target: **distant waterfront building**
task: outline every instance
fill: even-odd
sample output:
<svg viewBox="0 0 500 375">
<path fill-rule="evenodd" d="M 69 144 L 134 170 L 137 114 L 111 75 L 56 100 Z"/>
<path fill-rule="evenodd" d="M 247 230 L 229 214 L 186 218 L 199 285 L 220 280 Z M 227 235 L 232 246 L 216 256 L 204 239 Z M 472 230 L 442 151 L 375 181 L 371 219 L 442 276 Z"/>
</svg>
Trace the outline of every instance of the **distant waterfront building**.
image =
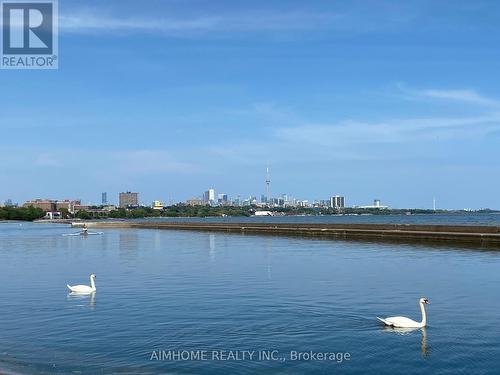
<svg viewBox="0 0 500 375">
<path fill-rule="evenodd" d="M 285 203 L 285 200 L 282 198 L 272 198 L 268 203 L 272 204 L 271 205 L 271 206 L 278 207 L 283 207 Z"/>
<path fill-rule="evenodd" d="M 330 199 L 330 207 L 333 208 L 344 208 L 345 206 L 345 197 L 336 195 L 337 196 L 332 196 Z"/>
<path fill-rule="evenodd" d="M 331 201 L 330 199 L 328 200 L 320 200 L 319 202 L 319 206 L 322 207 L 330 207 L 331 205 Z"/>
<path fill-rule="evenodd" d="M 56 219 L 60 219 L 62 218 L 62 214 L 59 212 L 46 212 L 46 216 L 45 214 L 44 219 L 48 219 L 51 220 Z"/>
<path fill-rule="evenodd" d="M 108 204 L 107 197 L 107 192 L 102 192 L 101 197 L 101 204 L 104 206 Z"/>
<path fill-rule="evenodd" d="M 375 199 L 373 205 L 361 206 L 355 206 L 355 208 L 370 209 L 387 209 L 390 207 L 383 205 L 381 205 L 381 203 L 380 199 Z"/>
<path fill-rule="evenodd" d="M 91 209 L 89 205 L 84 205 L 78 204 L 80 205 L 74 205 L 73 209 L 74 213 L 76 213 L 80 211 L 90 211 Z"/>
<path fill-rule="evenodd" d="M 152 202 L 152 209 L 157 210 L 163 210 L 164 206 L 163 202 L 158 200 L 156 200 Z"/>
<path fill-rule="evenodd" d="M 39 208 L 45 211 L 45 212 L 56 211 L 56 201 L 54 200 L 42 199 L 37 199 L 33 200 L 27 201 L 22 205 L 25 207 L 29 207 L 31 206 L 35 208 Z"/>
<path fill-rule="evenodd" d="M 297 206 L 300 207 L 310 207 L 310 204 L 308 200 L 303 200 L 301 201 L 297 201 Z"/>
<path fill-rule="evenodd" d="M 266 211 L 262 210 L 263 211 L 255 211 L 254 216 L 274 216 L 274 213 L 270 211 Z"/>
<path fill-rule="evenodd" d="M 60 200 L 38 199 L 34 200 L 27 201 L 22 205 L 25 207 L 29 207 L 31 206 L 36 208 L 40 208 L 46 212 L 58 212 L 62 209 L 68 210 L 68 212 L 73 213 L 75 212 L 77 207 L 81 206 L 81 200 Z"/>
<path fill-rule="evenodd" d="M 226 194 L 218 194 L 218 197 L 217 202 L 220 204 L 227 204 L 228 202 L 228 195 Z"/>
<path fill-rule="evenodd" d="M 122 208 L 138 207 L 138 193 L 134 192 L 126 191 L 128 192 L 123 192 L 119 193 L 119 207 Z"/>
<path fill-rule="evenodd" d="M 237 195 L 237 198 L 233 200 L 232 204 L 235 206 L 241 206 L 241 196 L 239 195 Z"/>
<path fill-rule="evenodd" d="M 186 202 L 187 205 L 192 206 L 199 206 L 206 205 L 206 202 L 204 200 L 196 198 L 192 199 L 188 199 Z"/>
<path fill-rule="evenodd" d="M 216 202 L 215 201 L 215 190 L 212 188 L 204 192 L 203 199 L 206 203 Z"/>
<path fill-rule="evenodd" d="M 242 200 L 240 200 L 240 205 L 242 206 L 257 205 L 258 203 L 257 198 L 254 196 L 250 196 L 249 198 Z"/>
</svg>

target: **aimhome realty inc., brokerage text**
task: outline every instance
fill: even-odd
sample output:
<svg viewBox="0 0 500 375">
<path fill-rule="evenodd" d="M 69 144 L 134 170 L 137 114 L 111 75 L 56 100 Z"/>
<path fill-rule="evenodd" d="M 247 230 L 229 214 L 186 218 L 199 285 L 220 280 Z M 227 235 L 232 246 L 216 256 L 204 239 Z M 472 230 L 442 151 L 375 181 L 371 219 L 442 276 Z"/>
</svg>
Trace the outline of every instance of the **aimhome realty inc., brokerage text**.
<svg viewBox="0 0 500 375">
<path fill-rule="evenodd" d="M 349 352 L 307 351 L 302 351 L 292 350 L 288 351 L 270 350 L 152 350 L 149 360 L 154 361 L 274 361 L 278 362 L 295 361 L 320 361 L 340 363 L 351 360 L 351 355 Z"/>
</svg>

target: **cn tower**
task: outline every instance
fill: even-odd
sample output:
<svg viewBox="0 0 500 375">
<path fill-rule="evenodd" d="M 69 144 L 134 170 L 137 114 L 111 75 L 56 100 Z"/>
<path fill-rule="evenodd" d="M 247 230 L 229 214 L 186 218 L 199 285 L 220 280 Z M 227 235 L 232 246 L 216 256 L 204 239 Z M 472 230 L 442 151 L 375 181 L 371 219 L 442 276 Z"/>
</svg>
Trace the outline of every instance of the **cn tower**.
<svg viewBox="0 0 500 375">
<path fill-rule="evenodd" d="M 270 181 L 269 164 L 266 169 L 266 198 L 268 204 L 270 201 Z"/>
</svg>

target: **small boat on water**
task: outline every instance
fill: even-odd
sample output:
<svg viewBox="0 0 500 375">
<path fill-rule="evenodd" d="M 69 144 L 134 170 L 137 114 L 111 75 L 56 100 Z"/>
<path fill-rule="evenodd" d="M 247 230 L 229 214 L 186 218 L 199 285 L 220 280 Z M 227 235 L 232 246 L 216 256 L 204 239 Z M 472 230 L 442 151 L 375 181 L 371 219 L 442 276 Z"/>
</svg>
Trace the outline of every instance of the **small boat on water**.
<svg viewBox="0 0 500 375">
<path fill-rule="evenodd" d="M 88 231 L 88 227 L 85 225 L 84 225 L 81 231 L 76 233 L 73 233 L 63 234 L 63 236 L 79 236 L 96 235 L 101 235 L 104 233 L 102 232 L 90 232 Z"/>
<path fill-rule="evenodd" d="M 102 232 L 77 232 L 75 233 L 68 233 L 61 235 L 64 236 L 80 236 L 97 235 L 101 235 L 104 233 Z"/>
</svg>

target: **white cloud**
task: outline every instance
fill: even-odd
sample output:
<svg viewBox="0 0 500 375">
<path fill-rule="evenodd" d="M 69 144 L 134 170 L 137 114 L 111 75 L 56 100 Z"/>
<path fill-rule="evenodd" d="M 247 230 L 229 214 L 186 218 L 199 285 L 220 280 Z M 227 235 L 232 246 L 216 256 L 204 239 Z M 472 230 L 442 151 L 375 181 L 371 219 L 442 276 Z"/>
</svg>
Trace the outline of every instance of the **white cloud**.
<svg viewBox="0 0 500 375">
<path fill-rule="evenodd" d="M 487 107 L 500 108 L 500 100 L 499 100 L 485 96 L 472 89 L 424 89 L 418 90 L 409 88 L 399 83 L 397 86 L 402 93 L 413 99 L 423 99 L 423 98 L 454 102 L 460 102 L 466 104 L 477 105 Z"/>
<path fill-rule="evenodd" d="M 209 30 L 215 27 L 218 22 L 216 18 L 200 18 L 188 20 L 166 19 L 134 19 L 112 18 L 96 16 L 91 14 L 80 14 L 82 15 L 70 16 L 61 15 L 59 20 L 61 30 L 69 32 L 80 33 L 105 31 L 128 32 L 152 32 L 173 33 L 183 31 L 198 31 Z"/>
<path fill-rule="evenodd" d="M 500 112 L 481 107 L 479 114 L 466 116 L 442 116 L 403 118 L 390 118 L 380 121 L 361 121 L 350 119 L 329 123 L 320 123 L 298 117 L 291 108 L 281 108 L 274 104 L 264 103 L 253 106 L 250 110 L 239 112 L 264 124 L 272 124 L 266 137 L 257 136 L 227 145 L 215 145 L 209 148 L 209 153 L 215 156 L 230 159 L 236 163 L 248 165 L 265 162 L 269 159 L 282 162 L 301 161 L 338 160 L 362 161 L 387 160 L 399 158 L 398 152 L 402 151 L 409 157 L 419 157 L 433 152 L 427 146 L 427 142 L 466 141 L 476 141 L 487 138 L 491 133 L 500 131 Z M 435 90 L 432 94 L 446 92 L 442 90 Z"/>
<path fill-rule="evenodd" d="M 295 127 L 281 127 L 276 132 L 276 136 L 284 142 L 299 142 L 313 144 L 320 146 L 332 146 L 345 147 L 350 145 L 363 143 L 368 144 L 394 143 L 419 141 L 436 138 L 445 139 L 464 139 L 483 136 L 492 131 L 500 129 L 500 114 L 461 118 L 421 118 L 394 120 L 383 122 L 368 122 L 346 121 L 333 124 L 307 124 Z"/>
<path fill-rule="evenodd" d="M 466 89 L 454 90 L 438 90 L 433 89 L 429 90 L 425 90 L 421 91 L 421 95 L 431 98 L 450 100 L 459 101 L 474 104 L 482 105 L 487 106 L 500 107 L 500 101 L 489 98 L 481 95 L 475 91 Z"/>
<path fill-rule="evenodd" d="M 331 13 L 295 12 L 251 12 L 227 14 L 193 16 L 189 18 L 182 18 L 152 17 L 146 18 L 114 17 L 99 15 L 88 12 L 76 12 L 59 16 L 59 26 L 62 31 L 77 33 L 90 33 L 103 31 L 118 32 L 147 32 L 173 35 L 220 32 L 246 32 L 310 30 L 328 27 L 332 25 L 337 16 Z"/>
</svg>

